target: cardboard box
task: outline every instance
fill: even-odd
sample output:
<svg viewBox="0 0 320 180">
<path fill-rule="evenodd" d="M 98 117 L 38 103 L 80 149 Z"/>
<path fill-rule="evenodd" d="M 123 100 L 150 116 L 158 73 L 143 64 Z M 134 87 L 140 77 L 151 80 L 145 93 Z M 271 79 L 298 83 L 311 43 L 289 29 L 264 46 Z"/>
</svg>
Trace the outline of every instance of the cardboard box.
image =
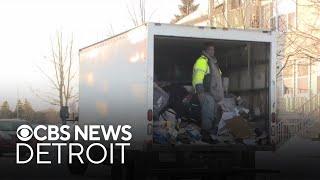
<svg viewBox="0 0 320 180">
<path fill-rule="evenodd" d="M 238 116 L 239 117 L 235 117 L 227 121 L 226 126 L 227 129 L 229 129 L 229 131 L 235 138 L 239 138 L 244 139 L 250 137 L 250 131 L 249 124 L 242 118 Z"/>
</svg>

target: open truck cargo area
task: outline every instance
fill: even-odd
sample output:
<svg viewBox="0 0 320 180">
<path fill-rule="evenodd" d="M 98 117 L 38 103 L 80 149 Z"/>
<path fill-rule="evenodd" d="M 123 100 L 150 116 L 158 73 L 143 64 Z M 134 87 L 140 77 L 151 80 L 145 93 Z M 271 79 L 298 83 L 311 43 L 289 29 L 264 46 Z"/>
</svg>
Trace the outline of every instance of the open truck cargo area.
<svg viewBox="0 0 320 180">
<path fill-rule="evenodd" d="M 133 137 L 130 148 L 134 150 L 183 151 L 190 147 L 194 150 L 204 151 L 219 150 L 235 150 L 235 148 L 246 149 L 251 151 L 272 149 L 274 136 L 274 119 L 276 110 L 275 91 L 276 82 L 275 63 L 275 34 L 271 32 L 253 31 L 229 29 L 219 29 L 208 27 L 198 27 L 153 23 L 149 23 L 84 48 L 80 50 L 80 85 L 79 124 L 131 125 Z M 205 42 L 212 42 L 215 46 L 215 55 L 224 78 L 228 78 L 229 85 L 224 96 L 235 99 L 239 97 L 244 101 L 249 112 L 245 121 L 249 128 L 250 132 L 263 132 L 266 136 L 266 141 L 262 144 L 256 143 L 246 144 L 242 141 L 222 142 L 210 144 L 199 141 L 186 143 L 176 140 L 172 144 L 170 140 L 159 143 L 154 136 L 159 126 L 159 120 L 151 115 L 154 110 L 154 83 L 166 91 L 170 86 L 183 87 L 189 96 L 193 94 L 192 84 L 191 86 L 193 66 L 196 60 L 201 55 Z M 182 120 L 197 126 L 201 120 L 199 113 L 186 118 L 182 116 Z M 169 97 L 173 95 L 167 91 Z M 163 128 L 168 130 L 167 124 Z M 175 131 L 180 132 L 176 127 Z"/>
</svg>

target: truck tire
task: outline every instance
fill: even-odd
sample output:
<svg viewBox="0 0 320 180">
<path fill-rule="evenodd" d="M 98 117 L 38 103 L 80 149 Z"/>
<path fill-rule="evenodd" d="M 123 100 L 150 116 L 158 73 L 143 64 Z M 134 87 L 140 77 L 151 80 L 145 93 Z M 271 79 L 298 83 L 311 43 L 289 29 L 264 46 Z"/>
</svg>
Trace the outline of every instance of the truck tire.
<svg viewBox="0 0 320 180">
<path fill-rule="evenodd" d="M 72 164 L 69 164 L 68 162 L 68 167 L 71 174 L 80 175 L 84 175 L 88 167 L 88 163 L 84 162 L 84 164 L 81 164 L 80 160 L 78 158 L 74 157 L 72 157 Z"/>
</svg>

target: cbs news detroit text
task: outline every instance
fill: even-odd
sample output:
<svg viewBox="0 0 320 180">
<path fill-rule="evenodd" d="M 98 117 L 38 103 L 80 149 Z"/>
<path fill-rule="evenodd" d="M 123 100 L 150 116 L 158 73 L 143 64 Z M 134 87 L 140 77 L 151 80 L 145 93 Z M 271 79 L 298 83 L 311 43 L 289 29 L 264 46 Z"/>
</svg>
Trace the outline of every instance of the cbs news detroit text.
<svg viewBox="0 0 320 180">
<path fill-rule="evenodd" d="M 97 164 L 102 163 L 108 159 L 111 165 L 114 163 L 114 150 L 118 148 L 121 152 L 121 164 L 124 164 L 125 160 L 125 148 L 130 146 L 130 141 L 132 137 L 132 133 L 130 132 L 131 126 L 129 125 L 108 126 L 102 125 L 85 125 L 81 126 L 77 125 L 73 126 L 64 125 L 60 126 L 54 125 L 38 125 L 34 128 L 28 125 L 20 125 L 17 130 L 17 137 L 20 141 L 16 143 L 16 164 L 27 164 L 35 157 L 37 164 L 51 164 L 52 162 L 48 160 L 43 160 L 49 155 L 49 151 L 43 150 L 47 147 L 56 147 L 54 152 L 57 159 L 58 164 L 61 164 L 62 154 L 63 148 L 67 148 L 68 163 L 71 164 L 74 158 L 78 158 L 79 162 L 84 164 L 83 155 L 90 163 Z M 98 148 L 103 151 L 103 156 L 97 160 L 89 155 L 91 150 Z M 27 157 L 22 159 L 21 155 L 25 153 Z"/>
</svg>

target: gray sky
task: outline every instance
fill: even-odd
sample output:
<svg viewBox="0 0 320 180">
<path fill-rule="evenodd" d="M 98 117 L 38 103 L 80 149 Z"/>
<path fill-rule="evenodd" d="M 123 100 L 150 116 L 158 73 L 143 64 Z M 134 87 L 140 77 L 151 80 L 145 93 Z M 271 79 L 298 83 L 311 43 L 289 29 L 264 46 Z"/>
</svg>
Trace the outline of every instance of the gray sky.
<svg viewBox="0 0 320 180">
<path fill-rule="evenodd" d="M 37 68 L 37 65 L 41 66 L 45 66 L 46 56 L 50 56 L 50 39 L 54 39 L 54 36 L 57 31 L 61 31 L 68 38 L 73 34 L 75 41 L 75 45 L 77 49 L 108 37 L 110 23 L 116 33 L 121 32 L 133 26 L 129 18 L 126 3 L 130 9 L 135 5 L 135 0 L 0 0 L 0 21 L 1 25 L 0 32 L 0 47 L 1 51 L 0 66 L 0 104 L 5 100 L 9 100 L 12 110 L 16 103 L 18 91 L 20 98 L 28 98 L 32 103 L 35 108 L 40 109 L 47 108 L 49 105 L 37 99 L 31 89 L 47 90 L 49 85 L 47 80 Z M 163 0 L 159 1 L 153 0 L 146 0 L 147 12 L 148 15 L 153 14 L 150 21 L 157 22 L 169 22 L 178 11 L 178 6 L 179 0 Z"/>
</svg>

